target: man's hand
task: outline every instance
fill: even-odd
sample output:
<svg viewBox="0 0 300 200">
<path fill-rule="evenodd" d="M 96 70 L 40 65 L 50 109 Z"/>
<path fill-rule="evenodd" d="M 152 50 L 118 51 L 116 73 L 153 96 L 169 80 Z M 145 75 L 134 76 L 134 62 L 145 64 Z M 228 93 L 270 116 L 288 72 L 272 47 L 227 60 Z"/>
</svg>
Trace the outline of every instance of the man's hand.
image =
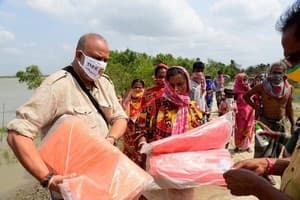
<svg viewBox="0 0 300 200">
<path fill-rule="evenodd" d="M 258 158 L 256 159 L 248 159 L 240 161 L 234 164 L 233 167 L 235 169 L 239 169 L 243 168 L 249 170 L 250 170 L 258 175 L 263 175 L 265 172 L 267 168 L 268 164 L 267 160 L 264 158 Z"/>
<path fill-rule="evenodd" d="M 50 180 L 48 186 L 49 189 L 58 193 L 60 193 L 60 191 L 59 184 L 63 183 L 64 178 L 65 179 L 68 179 L 73 178 L 77 176 L 76 174 L 72 174 L 64 176 L 60 175 L 54 175 Z"/>
<path fill-rule="evenodd" d="M 245 169 L 233 169 L 224 173 L 223 176 L 224 177 L 227 184 L 227 188 L 230 190 L 233 195 L 239 195 L 237 196 L 246 195 L 254 195 L 256 196 L 262 188 L 267 185 L 271 185 L 265 179 L 259 176 L 253 172 L 249 170 Z"/>
<path fill-rule="evenodd" d="M 105 139 L 107 140 L 107 141 L 113 145 L 114 145 L 115 140 L 113 138 L 109 137 Z"/>
</svg>

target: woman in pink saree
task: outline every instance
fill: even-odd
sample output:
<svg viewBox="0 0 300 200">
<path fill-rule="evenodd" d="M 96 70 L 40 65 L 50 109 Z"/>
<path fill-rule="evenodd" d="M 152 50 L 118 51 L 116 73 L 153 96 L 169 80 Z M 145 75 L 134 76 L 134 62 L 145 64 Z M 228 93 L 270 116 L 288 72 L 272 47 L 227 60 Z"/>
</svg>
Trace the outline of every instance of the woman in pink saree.
<svg viewBox="0 0 300 200">
<path fill-rule="evenodd" d="M 242 151 L 246 151 L 250 152 L 251 151 L 250 146 L 252 139 L 253 135 L 254 121 L 254 111 L 252 107 L 248 104 L 246 102 L 243 97 L 244 94 L 249 90 L 250 90 L 250 87 L 247 76 L 245 73 L 238 73 L 235 78 L 233 91 L 236 95 L 237 112 L 235 116 L 236 122 L 234 138 L 235 138 L 235 152 Z"/>
</svg>

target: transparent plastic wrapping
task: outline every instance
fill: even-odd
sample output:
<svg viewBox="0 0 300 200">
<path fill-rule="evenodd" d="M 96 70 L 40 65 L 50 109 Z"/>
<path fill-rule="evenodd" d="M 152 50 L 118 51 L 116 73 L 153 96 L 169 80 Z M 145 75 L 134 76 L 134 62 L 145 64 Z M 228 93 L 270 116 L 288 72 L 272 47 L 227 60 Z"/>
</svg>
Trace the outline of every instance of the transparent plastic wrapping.
<svg viewBox="0 0 300 200">
<path fill-rule="evenodd" d="M 204 150 L 217 149 L 224 148 L 229 141 L 231 136 L 233 126 L 232 113 L 233 112 L 229 112 L 221 117 L 219 117 L 199 127 L 190 130 L 185 133 L 178 135 L 172 136 L 153 142 L 148 145 L 144 145 L 140 152 L 153 155 L 157 154 L 161 154 L 179 152 L 199 151 Z"/>
<path fill-rule="evenodd" d="M 166 154 L 154 155 L 149 158 L 150 165 L 148 171 L 153 177 L 156 183 L 162 188 L 173 188 L 180 189 L 193 187 L 197 187 L 203 185 L 211 184 L 218 185 L 226 185 L 225 181 L 223 177 L 223 173 L 228 170 L 232 166 L 233 162 L 230 153 L 225 149 L 216 149 L 213 150 L 190 152 L 170 153 Z"/>
<path fill-rule="evenodd" d="M 147 186 L 147 190 L 156 190 L 158 186 L 164 189 L 171 189 L 169 188 L 181 189 L 210 184 L 219 185 L 225 185 L 225 181 L 222 174 L 229 169 L 233 163 L 231 156 L 225 146 L 229 142 L 232 132 L 233 123 L 232 116 L 232 111 L 220 117 L 215 119 L 214 120 L 199 127 L 188 131 L 180 135 L 173 136 L 156 141 L 145 146 L 142 151 L 147 154 L 147 171 L 153 176 L 155 183 Z"/>
<path fill-rule="evenodd" d="M 152 177 L 133 162 L 115 147 L 105 140 L 105 139 L 93 134 L 89 127 L 80 118 L 68 116 L 58 120 L 44 139 L 39 150 L 42 158 L 50 170 L 58 174 L 65 175 L 76 173 L 78 177 L 67 179 L 60 186 L 62 195 L 64 199 L 75 200 L 108 199 L 113 200 L 134 199 L 140 194 L 144 187 L 148 182 L 152 181 Z"/>
</svg>

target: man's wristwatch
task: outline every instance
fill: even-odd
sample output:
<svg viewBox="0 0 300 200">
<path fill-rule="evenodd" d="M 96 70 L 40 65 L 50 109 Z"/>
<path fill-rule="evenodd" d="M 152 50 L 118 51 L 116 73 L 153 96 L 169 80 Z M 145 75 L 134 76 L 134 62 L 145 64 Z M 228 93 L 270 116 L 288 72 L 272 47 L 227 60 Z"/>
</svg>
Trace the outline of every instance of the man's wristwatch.
<svg viewBox="0 0 300 200">
<path fill-rule="evenodd" d="M 106 138 L 107 139 L 108 138 L 112 138 L 114 142 L 113 145 L 116 146 L 117 146 L 118 139 L 115 137 L 111 135 L 107 135 Z"/>
<path fill-rule="evenodd" d="M 40 183 L 43 188 L 48 188 L 50 179 L 55 175 L 55 174 L 51 172 L 45 177 L 45 179 L 40 182 Z"/>
</svg>

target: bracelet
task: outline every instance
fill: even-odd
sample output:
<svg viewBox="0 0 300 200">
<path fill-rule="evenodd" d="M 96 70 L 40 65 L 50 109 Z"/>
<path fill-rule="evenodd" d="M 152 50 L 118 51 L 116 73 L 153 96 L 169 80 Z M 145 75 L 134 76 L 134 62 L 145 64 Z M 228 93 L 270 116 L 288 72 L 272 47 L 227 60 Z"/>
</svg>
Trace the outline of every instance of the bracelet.
<svg viewBox="0 0 300 200">
<path fill-rule="evenodd" d="M 49 189 L 54 179 L 54 175 L 55 176 L 54 174 L 50 179 L 47 186 L 47 189 Z"/>
<path fill-rule="evenodd" d="M 274 164 L 271 159 L 267 158 L 266 159 L 267 163 L 267 167 L 265 171 L 265 174 L 270 175 L 274 174 L 273 173 Z"/>
<path fill-rule="evenodd" d="M 108 139 L 106 138 L 112 138 L 114 142 L 113 145 L 116 146 L 117 146 L 118 139 L 115 137 L 111 135 L 108 135 L 104 138 Z"/>
<path fill-rule="evenodd" d="M 51 172 L 49 173 L 48 174 L 43 181 L 40 182 L 41 186 L 44 188 L 48 188 L 50 184 L 49 183 L 52 178 L 55 174 Z"/>
<path fill-rule="evenodd" d="M 139 141 L 138 148 L 139 149 L 141 149 L 142 146 L 148 142 L 145 141 L 141 141 L 140 143 Z"/>
</svg>

